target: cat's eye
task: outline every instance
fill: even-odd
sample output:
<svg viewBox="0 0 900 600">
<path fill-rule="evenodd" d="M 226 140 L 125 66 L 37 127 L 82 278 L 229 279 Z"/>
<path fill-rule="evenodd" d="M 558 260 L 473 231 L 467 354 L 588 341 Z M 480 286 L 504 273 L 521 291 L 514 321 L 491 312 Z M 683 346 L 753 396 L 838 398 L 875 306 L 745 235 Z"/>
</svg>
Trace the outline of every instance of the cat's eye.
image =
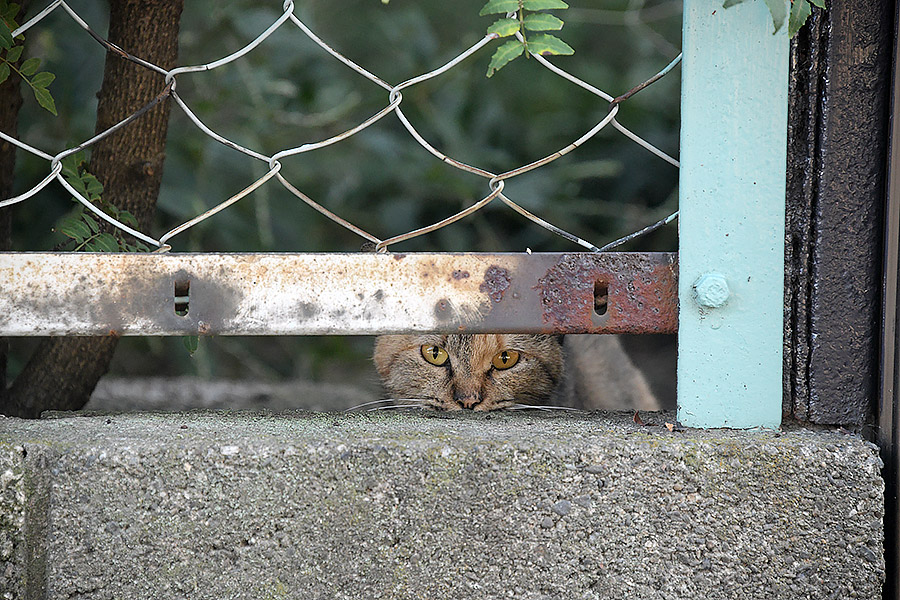
<svg viewBox="0 0 900 600">
<path fill-rule="evenodd" d="M 438 346 L 425 344 L 421 346 L 421 352 L 424 359 L 429 363 L 438 366 L 442 366 L 448 361 L 449 357 L 448 353 L 442 348 Z"/>
<path fill-rule="evenodd" d="M 502 350 L 493 357 L 492 364 L 496 369 L 501 370 L 510 368 L 518 362 L 519 358 L 519 353 L 515 350 Z"/>
</svg>

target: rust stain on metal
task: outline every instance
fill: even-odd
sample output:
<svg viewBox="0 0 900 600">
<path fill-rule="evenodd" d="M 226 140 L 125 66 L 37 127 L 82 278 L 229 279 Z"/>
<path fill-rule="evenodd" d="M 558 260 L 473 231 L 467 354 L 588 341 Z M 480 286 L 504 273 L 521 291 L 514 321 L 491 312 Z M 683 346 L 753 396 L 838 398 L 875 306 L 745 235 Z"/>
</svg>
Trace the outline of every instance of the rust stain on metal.
<svg viewBox="0 0 900 600">
<path fill-rule="evenodd" d="M 0 268 L 0 288 L 19 290 L 14 294 L 0 294 L 0 331 L 16 335 L 235 335 L 330 334 L 350 331 L 361 334 L 418 331 L 440 331 L 550 333 L 667 333 L 677 331 L 677 258 L 674 254 L 651 253 L 459 255 L 352 255 L 94 255 L 68 254 L 8 255 Z M 190 309 L 187 315 L 176 314 L 177 282 L 190 281 Z M 606 313 L 594 301 L 608 294 Z"/>
<path fill-rule="evenodd" d="M 549 332 L 640 333 L 674 333 L 677 329 L 677 264 L 671 255 L 648 255 L 618 253 L 605 255 L 589 254 L 564 255 L 557 264 L 548 270 L 535 287 L 540 295 L 543 327 Z M 594 289 L 597 282 L 601 281 L 608 294 L 606 314 L 598 315 L 595 311 Z"/>
<path fill-rule="evenodd" d="M 479 291 L 487 293 L 493 302 L 498 303 L 502 301 L 504 293 L 510 286 L 511 281 L 509 275 L 509 270 L 492 264 L 485 272 L 483 283 L 479 287 Z"/>
</svg>

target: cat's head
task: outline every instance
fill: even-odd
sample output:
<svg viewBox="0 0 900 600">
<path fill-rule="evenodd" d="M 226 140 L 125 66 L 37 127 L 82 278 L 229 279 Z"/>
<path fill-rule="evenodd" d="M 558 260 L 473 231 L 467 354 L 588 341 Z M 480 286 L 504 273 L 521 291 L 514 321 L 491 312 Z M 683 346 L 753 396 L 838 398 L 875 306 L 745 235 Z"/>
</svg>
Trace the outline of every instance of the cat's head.
<svg viewBox="0 0 900 600">
<path fill-rule="evenodd" d="M 446 410 L 472 409 L 478 411 L 496 410 L 520 403 L 547 402 L 562 377 L 563 359 L 561 344 L 557 336 L 517 334 L 460 334 L 456 335 L 381 335 L 376 341 L 374 361 L 386 391 L 394 398 L 420 398 L 433 407 Z"/>
</svg>

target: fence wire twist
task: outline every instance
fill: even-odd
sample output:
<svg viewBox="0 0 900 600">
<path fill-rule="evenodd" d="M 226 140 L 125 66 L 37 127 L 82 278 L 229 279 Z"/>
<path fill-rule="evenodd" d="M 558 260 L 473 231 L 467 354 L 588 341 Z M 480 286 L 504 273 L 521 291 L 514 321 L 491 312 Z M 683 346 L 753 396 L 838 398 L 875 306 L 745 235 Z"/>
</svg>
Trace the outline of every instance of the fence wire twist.
<svg viewBox="0 0 900 600">
<path fill-rule="evenodd" d="M 563 230 L 533 214 L 503 194 L 506 180 L 546 165 L 574 150 L 609 125 L 642 147 L 675 167 L 680 166 L 677 160 L 638 136 L 615 119 L 621 103 L 667 74 L 681 61 L 681 53 L 657 74 L 622 95 L 615 97 L 561 69 L 540 55 L 532 54 L 539 64 L 561 77 L 608 102 L 610 106 L 605 117 L 579 138 L 560 150 L 526 165 L 498 174 L 466 163 L 446 155 L 431 144 L 417 131 L 401 109 L 402 91 L 447 72 L 499 37 L 490 33 L 446 64 L 393 86 L 338 52 L 321 39 L 295 15 L 293 0 L 284 1 L 282 14 L 262 33 L 238 51 L 206 64 L 165 69 L 127 52 L 100 36 L 64 0 L 55 0 L 12 33 L 14 37 L 24 33 L 58 8 L 62 8 L 76 23 L 109 51 L 164 76 L 166 84 L 151 102 L 106 130 L 53 156 L 0 131 L 0 138 L 50 162 L 50 173 L 36 185 L 20 195 L 0 201 L 1 208 L 27 200 L 56 180 L 86 208 L 110 224 L 163 252 L 171 249 L 169 242 L 172 238 L 234 204 L 274 178 L 286 189 L 318 212 L 375 245 L 376 251 L 383 252 L 390 246 L 437 230 L 476 212 L 497 198 L 510 208 L 538 225 L 591 251 L 600 252 L 609 250 L 670 223 L 677 217 L 677 212 L 638 231 L 600 247 Z M 360 75 L 387 91 L 389 103 L 375 114 L 352 128 L 327 139 L 279 151 L 270 156 L 242 146 L 215 132 L 202 122 L 176 91 L 177 76 L 211 70 L 235 61 L 248 54 L 279 28 L 289 21 L 327 53 Z M 109 215 L 72 187 L 61 174 L 63 159 L 87 148 L 137 119 L 153 107 L 168 98 L 172 99 L 192 122 L 204 133 L 225 146 L 265 163 L 269 170 L 247 187 L 214 207 L 170 230 L 156 239 L 132 228 Z M 365 129 L 393 111 L 413 139 L 434 156 L 453 167 L 487 179 L 490 193 L 468 207 L 436 223 L 384 239 L 379 238 L 344 219 L 313 200 L 281 175 L 281 158 L 308 152 L 340 142 Z"/>
</svg>

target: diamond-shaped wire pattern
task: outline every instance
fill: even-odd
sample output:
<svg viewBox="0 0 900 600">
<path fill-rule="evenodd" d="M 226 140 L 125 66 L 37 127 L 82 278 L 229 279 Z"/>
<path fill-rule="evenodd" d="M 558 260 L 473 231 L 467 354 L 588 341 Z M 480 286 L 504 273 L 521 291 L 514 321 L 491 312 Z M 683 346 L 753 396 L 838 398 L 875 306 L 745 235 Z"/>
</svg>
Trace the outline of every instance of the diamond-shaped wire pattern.
<svg viewBox="0 0 900 600">
<path fill-rule="evenodd" d="M 126 59 L 165 76 L 165 85 L 153 101 L 117 124 L 73 147 L 52 155 L 0 132 L 0 138 L 50 162 L 50 171 L 40 183 L 20 195 L 0 201 L 0 208 L 25 201 L 56 180 L 84 206 L 105 221 L 163 252 L 170 250 L 169 240 L 232 205 L 273 179 L 312 208 L 375 245 L 376 251 L 386 251 L 389 246 L 437 230 L 474 213 L 496 199 L 533 222 L 591 251 L 606 251 L 671 222 L 677 217 L 677 212 L 639 231 L 599 247 L 557 227 L 526 210 L 503 193 L 507 180 L 545 165 L 576 149 L 609 125 L 658 157 L 676 167 L 678 161 L 632 132 L 616 120 L 620 103 L 667 74 L 681 61 L 681 54 L 653 77 L 620 96 L 615 97 L 559 68 L 540 55 L 532 55 L 543 67 L 608 102 L 609 108 L 604 118 L 579 138 L 560 150 L 526 165 L 497 174 L 448 156 L 428 142 L 409 121 L 402 110 L 403 90 L 448 72 L 497 38 L 496 34 L 489 34 L 447 63 L 431 71 L 392 85 L 339 53 L 321 39 L 294 14 L 294 2 L 289 0 L 284 1 L 282 14 L 258 36 L 238 51 L 209 63 L 167 70 L 124 51 L 95 33 L 83 19 L 64 0 L 55 0 L 38 14 L 12 33 L 16 37 L 31 28 L 60 7 L 82 28 L 109 50 Z M 369 118 L 348 130 L 324 140 L 282 150 L 269 156 L 231 141 L 211 129 L 200 120 L 176 90 L 178 76 L 215 69 L 246 56 L 275 31 L 289 23 L 300 30 L 327 53 L 388 93 L 388 104 Z M 110 216 L 73 188 L 61 174 L 63 159 L 84 149 L 129 124 L 157 104 L 168 99 L 172 99 L 192 122 L 205 134 L 226 146 L 266 164 L 268 171 L 246 188 L 210 209 L 161 235 L 158 239 L 134 229 Z M 282 158 L 312 151 L 340 142 L 370 126 L 393 112 L 409 133 L 422 147 L 445 163 L 488 180 L 489 194 L 468 207 L 436 223 L 382 239 L 335 214 L 302 192 L 281 174 Z"/>
</svg>

